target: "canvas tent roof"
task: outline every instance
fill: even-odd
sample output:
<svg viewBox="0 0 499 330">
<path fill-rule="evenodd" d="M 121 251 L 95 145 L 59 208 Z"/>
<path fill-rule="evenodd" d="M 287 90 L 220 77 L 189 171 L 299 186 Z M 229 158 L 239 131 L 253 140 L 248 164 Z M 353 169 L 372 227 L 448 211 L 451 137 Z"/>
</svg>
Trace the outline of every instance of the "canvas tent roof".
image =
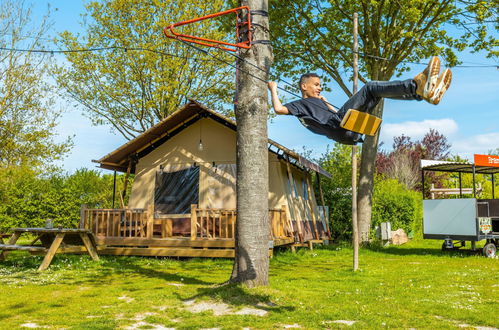
<svg viewBox="0 0 499 330">
<path fill-rule="evenodd" d="M 138 159 L 146 155 L 160 145 L 183 130 L 190 125 L 202 118 L 208 117 L 236 131 L 236 122 L 227 117 L 216 112 L 191 99 L 186 105 L 147 130 L 135 138 L 129 141 L 115 150 L 98 160 L 93 160 L 93 162 L 99 163 L 101 168 L 109 169 L 123 172 L 127 171 L 128 164 L 133 158 Z M 306 159 L 295 152 L 285 147 L 270 139 L 268 141 L 270 151 L 294 165 L 305 169 L 314 171 L 331 179 L 331 174 L 326 171 L 318 165 Z M 131 168 L 131 173 L 134 173 L 135 169 Z"/>
</svg>

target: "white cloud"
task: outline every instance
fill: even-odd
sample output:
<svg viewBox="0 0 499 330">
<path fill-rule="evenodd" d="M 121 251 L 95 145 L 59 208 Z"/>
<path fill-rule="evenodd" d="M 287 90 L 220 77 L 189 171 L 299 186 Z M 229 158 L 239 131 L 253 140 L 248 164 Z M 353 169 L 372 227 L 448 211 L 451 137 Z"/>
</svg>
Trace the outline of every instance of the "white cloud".
<svg viewBox="0 0 499 330">
<path fill-rule="evenodd" d="M 487 154 L 489 150 L 494 150 L 499 147 L 499 132 L 492 132 L 494 133 L 481 134 L 460 139 L 452 141 L 452 149 L 453 153 L 457 153 L 462 157 L 469 159 L 473 159 L 473 154 Z"/>
<path fill-rule="evenodd" d="M 436 129 L 441 134 L 447 137 L 451 136 L 458 131 L 458 126 L 454 119 L 445 118 L 443 119 L 418 121 L 410 121 L 399 123 L 390 124 L 389 122 L 382 125 L 381 134 L 381 141 L 385 143 L 386 146 L 391 146 L 394 137 L 403 135 L 409 137 L 413 140 L 421 139 L 431 129 Z"/>
</svg>

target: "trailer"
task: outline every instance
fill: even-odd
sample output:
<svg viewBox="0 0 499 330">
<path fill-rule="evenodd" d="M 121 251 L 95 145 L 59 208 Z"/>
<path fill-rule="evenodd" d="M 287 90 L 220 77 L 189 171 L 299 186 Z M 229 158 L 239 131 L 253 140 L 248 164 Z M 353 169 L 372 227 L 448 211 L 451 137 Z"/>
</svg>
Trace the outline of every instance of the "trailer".
<svg viewBox="0 0 499 330">
<path fill-rule="evenodd" d="M 421 160 L 423 204 L 423 238 L 443 240 L 442 249 L 446 250 L 464 247 L 466 240 L 470 242 L 472 250 L 476 250 L 476 242 L 486 240 L 483 250 L 483 254 L 488 257 L 495 257 L 499 244 L 499 199 L 495 199 L 495 174 L 499 173 L 499 156 L 485 155 L 474 155 L 474 163 L 462 163 L 442 161 Z M 434 199 L 426 199 L 425 182 L 426 172 L 445 172 L 458 173 L 459 187 L 454 190 L 449 189 L 433 190 L 445 197 Z M 490 176 L 492 184 L 492 199 L 477 198 L 476 178 L 477 174 Z M 471 173 L 473 180 L 473 187 L 467 191 L 462 186 L 462 173 Z M 472 198 L 463 197 L 469 192 Z M 452 198 L 445 198 L 453 194 Z"/>
</svg>

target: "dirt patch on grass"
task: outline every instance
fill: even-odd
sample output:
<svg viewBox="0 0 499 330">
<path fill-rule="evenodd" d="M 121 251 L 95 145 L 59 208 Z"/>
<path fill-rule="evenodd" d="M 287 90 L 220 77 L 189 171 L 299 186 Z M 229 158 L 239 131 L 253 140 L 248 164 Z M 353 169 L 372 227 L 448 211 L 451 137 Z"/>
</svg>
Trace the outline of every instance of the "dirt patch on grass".
<svg viewBox="0 0 499 330">
<path fill-rule="evenodd" d="M 344 320 L 333 320 L 329 321 L 324 321 L 323 324 L 333 324 L 331 323 L 337 324 L 341 324 L 349 326 L 351 326 L 357 322 L 358 321 Z"/>
<path fill-rule="evenodd" d="M 125 295 L 117 298 L 119 299 L 117 300 L 121 300 L 127 303 L 129 303 L 135 300 L 134 298 L 128 297 Z"/>
<path fill-rule="evenodd" d="M 184 300 L 185 309 L 190 312 L 194 313 L 198 313 L 211 310 L 215 316 L 228 315 L 245 315 L 264 316 L 268 313 L 266 310 L 254 307 L 245 307 L 239 310 L 234 310 L 231 306 L 227 304 L 222 302 L 206 301 L 198 302 L 196 304 L 195 300 Z"/>
<path fill-rule="evenodd" d="M 146 317 L 151 316 L 157 315 L 157 313 L 151 312 L 146 312 L 144 313 L 140 313 L 135 315 L 131 320 L 139 321 L 143 321 Z"/>
<path fill-rule="evenodd" d="M 210 310 L 212 310 L 214 315 L 217 316 L 232 314 L 231 310 L 229 305 L 224 303 L 212 302 L 205 301 L 197 303 L 193 300 L 189 300 L 184 302 L 186 306 L 185 309 L 190 312 L 194 313 L 198 313 Z"/>
<path fill-rule="evenodd" d="M 167 285 L 178 287 L 181 287 L 185 285 L 181 283 L 180 283 L 167 283 Z"/>
<path fill-rule="evenodd" d="M 249 315 L 260 316 L 264 316 L 268 313 L 266 310 L 248 307 L 244 307 L 244 308 L 232 314 L 239 315 Z"/>
<path fill-rule="evenodd" d="M 461 323 L 461 321 L 454 320 L 450 319 L 447 319 L 441 316 L 435 315 L 435 318 L 446 321 L 454 323 L 460 328 L 473 328 L 477 330 L 499 330 L 498 328 L 492 327 L 482 326 L 478 326 L 470 325 L 465 323 Z"/>
<path fill-rule="evenodd" d="M 19 326 L 22 328 L 48 328 L 48 326 L 41 326 L 35 323 L 31 322 L 26 322 L 28 323 L 25 323 Z"/>
<path fill-rule="evenodd" d="M 175 328 L 168 328 L 161 325 L 148 323 L 143 321 L 139 321 L 139 322 L 125 328 L 126 329 L 130 330 L 141 329 L 148 328 L 146 329 L 165 330 L 175 330 Z"/>
</svg>

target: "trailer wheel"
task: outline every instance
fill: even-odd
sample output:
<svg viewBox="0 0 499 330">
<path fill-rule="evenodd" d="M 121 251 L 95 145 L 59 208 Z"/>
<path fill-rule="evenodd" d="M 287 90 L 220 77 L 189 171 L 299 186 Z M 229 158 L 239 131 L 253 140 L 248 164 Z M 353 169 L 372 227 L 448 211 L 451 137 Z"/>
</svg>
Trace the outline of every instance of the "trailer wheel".
<svg viewBox="0 0 499 330">
<path fill-rule="evenodd" d="M 496 256 L 497 248 L 495 244 L 491 242 L 488 242 L 483 248 L 483 255 L 489 258 L 493 258 Z"/>
<path fill-rule="evenodd" d="M 452 240 L 446 239 L 442 244 L 442 251 L 449 251 L 455 249 L 455 247 Z"/>
</svg>

